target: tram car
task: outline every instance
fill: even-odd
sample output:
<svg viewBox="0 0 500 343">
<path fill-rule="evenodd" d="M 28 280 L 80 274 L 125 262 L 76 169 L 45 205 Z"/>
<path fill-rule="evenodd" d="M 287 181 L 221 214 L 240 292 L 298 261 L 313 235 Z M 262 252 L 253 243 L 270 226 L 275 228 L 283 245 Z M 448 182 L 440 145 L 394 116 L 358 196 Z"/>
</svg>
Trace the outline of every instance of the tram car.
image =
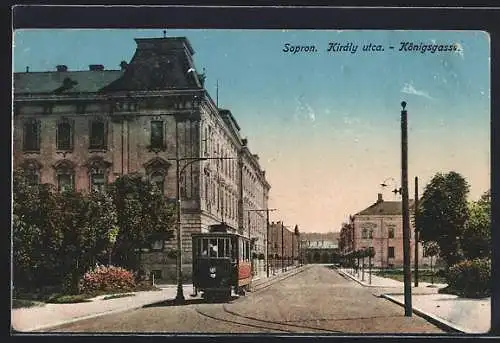
<svg viewBox="0 0 500 343">
<path fill-rule="evenodd" d="M 223 224 L 210 226 L 208 233 L 196 233 L 192 234 L 193 268 L 193 278 L 194 296 L 201 292 L 203 297 L 207 299 L 214 298 L 230 298 L 233 290 L 239 295 L 244 295 L 249 288 L 252 280 L 251 253 L 251 240 L 239 234 L 229 232 L 227 225 Z"/>
</svg>

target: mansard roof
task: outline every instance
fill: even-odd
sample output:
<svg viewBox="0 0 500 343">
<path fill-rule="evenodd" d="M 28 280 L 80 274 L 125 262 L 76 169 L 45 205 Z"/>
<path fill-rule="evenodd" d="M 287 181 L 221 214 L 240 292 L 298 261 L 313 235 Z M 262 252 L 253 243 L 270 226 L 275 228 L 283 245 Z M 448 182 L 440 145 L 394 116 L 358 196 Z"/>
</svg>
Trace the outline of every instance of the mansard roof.
<svg viewBox="0 0 500 343">
<path fill-rule="evenodd" d="M 133 91 L 156 90 L 181 89 L 196 89 L 203 88 L 200 82 L 198 73 L 195 71 L 192 59 L 194 51 L 188 41 L 185 37 L 177 37 L 173 38 L 158 38 L 136 39 L 137 47 L 134 55 L 129 64 L 125 66 L 125 72 L 121 77 L 103 88 L 101 92 L 116 91 Z"/>
<path fill-rule="evenodd" d="M 18 95 L 25 94 L 60 94 L 135 91 L 165 90 L 174 89 L 202 89 L 203 85 L 200 81 L 200 75 L 196 72 L 192 58 L 194 51 L 186 37 L 170 37 L 168 38 L 157 38 L 135 39 L 137 47 L 134 55 L 129 63 L 122 62 L 121 66 L 122 70 L 104 70 L 102 66 L 96 69 L 90 66 L 92 70 L 76 71 L 68 71 L 66 66 L 58 66 L 58 71 L 30 72 L 14 73 L 14 94 Z"/>
</svg>

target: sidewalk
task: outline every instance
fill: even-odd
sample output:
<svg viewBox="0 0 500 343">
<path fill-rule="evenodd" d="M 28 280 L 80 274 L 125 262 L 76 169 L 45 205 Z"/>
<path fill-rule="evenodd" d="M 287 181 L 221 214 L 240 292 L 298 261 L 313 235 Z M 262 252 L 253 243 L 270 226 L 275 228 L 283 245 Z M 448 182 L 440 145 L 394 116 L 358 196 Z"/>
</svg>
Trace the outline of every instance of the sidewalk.
<svg viewBox="0 0 500 343">
<path fill-rule="evenodd" d="M 419 315 L 432 322 L 453 331 L 471 334 L 482 334 L 486 333 L 490 330 L 491 314 L 491 298 L 473 299 L 461 298 L 455 295 L 445 294 L 439 294 L 438 290 L 447 286 L 446 284 L 434 284 L 435 287 L 427 287 L 432 284 L 425 282 L 419 282 L 419 287 L 412 286 L 412 307 L 415 314 Z M 378 288 L 384 290 L 381 296 L 404 307 L 404 283 L 393 279 L 372 275 L 372 284 L 368 284 L 369 275 L 365 271 L 365 282 L 361 281 L 356 274 L 353 276 L 344 269 L 337 269 L 341 274 L 366 287 L 373 287 L 374 290 Z"/>
<path fill-rule="evenodd" d="M 104 300 L 104 296 L 92 298 L 90 302 L 67 304 L 48 304 L 27 308 L 11 309 L 11 326 L 13 330 L 25 332 L 40 330 L 76 321 L 129 310 L 139 308 L 145 305 L 164 300 L 175 298 L 177 290 L 175 286 L 161 286 L 159 291 L 154 291 L 134 292 L 135 296 Z M 192 285 L 185 285 L 183 289 L 187 298 L 192 292 Z"/>
<path fill-rule="evenodd" d="M 157 284 L 156 286 L 162 290 L 155 291 L 135 292 L 133 296 L 104 300 L 105 295 L 90 299 L 89 302 L 66 304 L 45 304 L 38 306 L 27 308 L 11 309 L 11 325 L 12 329 L 21 332 L 27 332 L 41 330 L 85 319 L 94 318 L 105 315 L 140 308 L 146 305 L 165 300 L 174 299 L 177 292 L 177 286 L 173 284 Z M 255 291 L 257 287 L 263 284 L 270 284 L 290 275 L 303 269 L 304 268 L 289 268 L 286 272 L 282 273 L 281 270 L 276 275 L 270 274 L 269 280 L 264 272 L 260 272 L 252 282 L 252 291 Z M 193 291 L 192 283 L 183 286 L 184 296 L 188 299 Z"/>
</svg>

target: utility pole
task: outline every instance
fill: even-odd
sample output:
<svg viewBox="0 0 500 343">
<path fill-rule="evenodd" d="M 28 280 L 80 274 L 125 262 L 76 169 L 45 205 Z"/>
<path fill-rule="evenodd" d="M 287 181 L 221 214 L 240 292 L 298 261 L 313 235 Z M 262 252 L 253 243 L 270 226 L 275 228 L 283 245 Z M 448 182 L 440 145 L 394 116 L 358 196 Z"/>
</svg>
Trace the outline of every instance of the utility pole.
<svg viewBox="0 0 500 343">
<path fill-rule="evenodd" d="M 415 287 L 418 287 L 418 272 L 419 274 L 418 267 L 418 249 L 419 235 L 416 222 L 417 222 L 418 210 L 419 201 L 418 198 L 418 177 L 415 177 L 415 189 L 414 210 L 414 219 L 415 223 L 414 234 L 414 247 L 415 251 L 414 262 L 415 284 Z"/>
<path fill-rule="evenodd" d="M 182 241 L 181 218 L 181 194 L 180 189 L 181 185 L 180 178 L 180 170 L 179 143 L 178 124 L 177 119 L 175 128 L 176 132 L 176 172 L 176 181 L 177 185 L 176 189 L 177 209 L 176 207 L 177 223 L 177 261 L 177 293 L 175 299 L 177 303 L 182 303 L 186 300 L 183 293 L 182 274 Z"/>
<path fill-rule="evenodd" d="M 406 104 L 404 100 L 401 104 L 402 108 L 401 113 L 401 149 L 402 165 L 401 169 L 402 185 L 402 200 L 403 222 L 403 252 L 404 274 L 404 294 L 405 316 L 412 317 L 411 277 L 410 258 L 410 241 L 409 218 L 408 179 L 408 148 L 407 125 L 407 111 L 405 110 Z"/>
<path fill-rule="evenodd" d="M 282 272 L 286 271 L 285 270 L 284 263 L 284 225 L 282 220 L 281 225 L 281 251 L 282 249 L 281 260 Z"/>
<path fill-rule="evenodd" d="M 270 229 L 269 212 L 271 211 L 275 211 L 278 209 L 265 208 L 267 209 L 262 209 L 246 210 L 249 212 L 266 212 L 266 274 L 269 279 L 269 239 Z"/>
</svg>

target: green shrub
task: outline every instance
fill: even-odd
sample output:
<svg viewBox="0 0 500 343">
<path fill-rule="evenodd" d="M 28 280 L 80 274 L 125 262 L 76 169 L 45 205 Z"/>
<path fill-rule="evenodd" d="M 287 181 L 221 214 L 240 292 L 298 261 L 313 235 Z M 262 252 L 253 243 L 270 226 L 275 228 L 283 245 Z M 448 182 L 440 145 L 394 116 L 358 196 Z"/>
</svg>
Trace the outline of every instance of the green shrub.
<svg viewBox="0 0 500 343">
<path fill-rule="evenodd" d="M 80 292 L 89 294 L 99 292 L 114 292 L 132 291 L 136 286 L 136 282 L 133 273 L 121 267 L 109 266 L 97 266 L 96 268 L 86 273 L 81 280 L 80 285 Z"/>
<path fill-rule="evenodd" d="M 469 297 L 473 298 L 491 296 L 491 261 L 488 259 L 474 259 L 472 260 L 466 260 L 456 264 L 451 267 L 446 275 L 446 277 L 448 284 L 448 289 L 459 296 Z"/>
<path fill-rule="evenodd" d="M 134 296 L 136 295 L 133 293 L 124 293 L 122 294 L 116 294 L 104 297 L 103 300 L 108 300 L 120 298 Z"/>
<path fill-rule="evenodd" d="M 78 295 L 68 295 L 56 296 L 49 298 L 47 302 L 50 303 L 62 304 L 67 303 L 75 303 L 88 302 L 91 300 L 88 300 L 86 295 L 82 294 Z"/>
</svg>

